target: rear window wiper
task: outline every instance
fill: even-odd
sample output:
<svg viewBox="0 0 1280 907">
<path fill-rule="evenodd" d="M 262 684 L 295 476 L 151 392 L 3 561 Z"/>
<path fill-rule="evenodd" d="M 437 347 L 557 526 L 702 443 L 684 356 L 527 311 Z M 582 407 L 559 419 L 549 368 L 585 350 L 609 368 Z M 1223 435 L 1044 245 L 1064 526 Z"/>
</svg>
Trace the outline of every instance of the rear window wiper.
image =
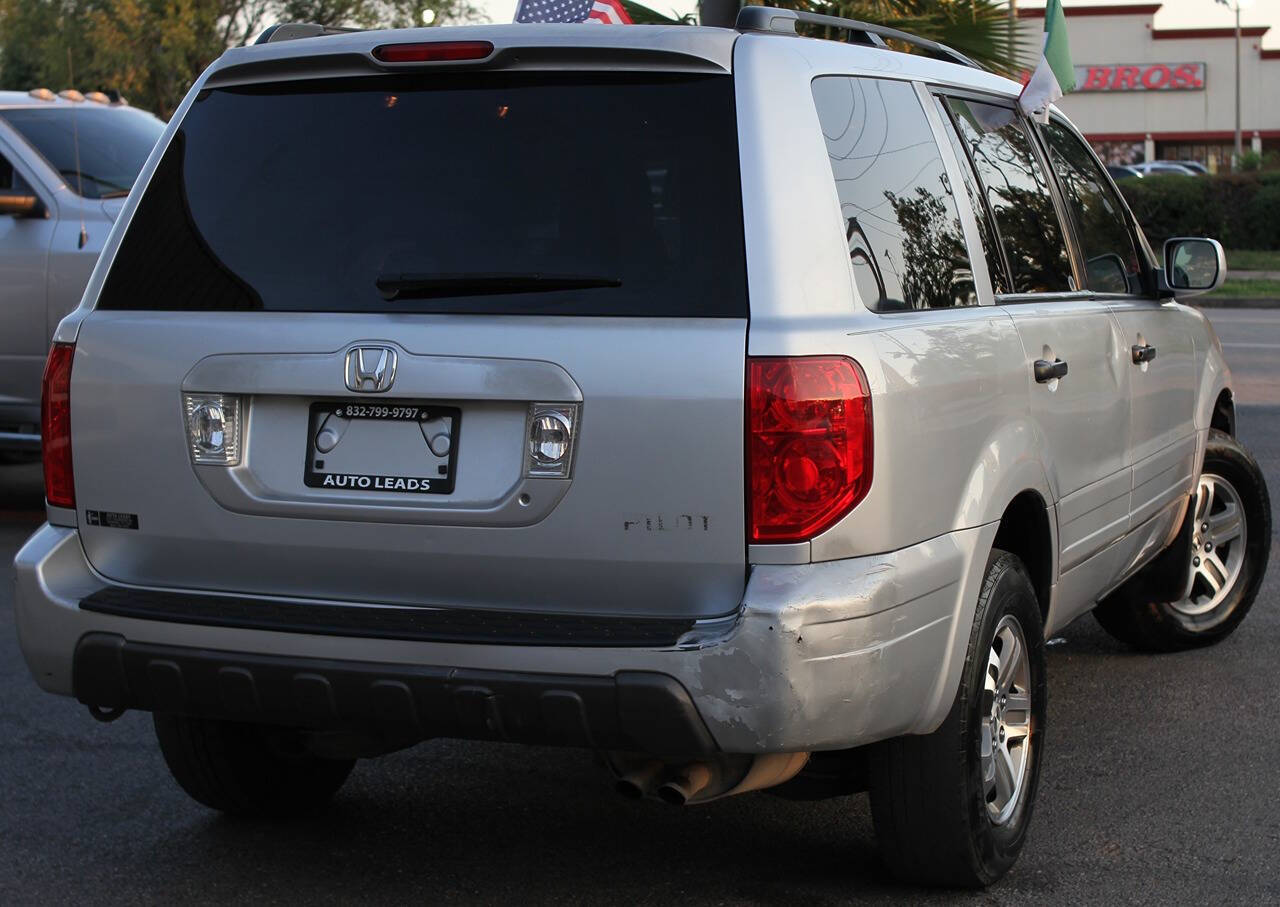
<svg viewBox="0 0 1280 907">
<path fill-rule="evenodd" d="M 478 295 L 530 293 L 562 290 L 621 287 L 622 282 L 619 278 L 585 275 L 549 274 L 536 272 L 520 273 L 493 273 L 405 273 L 380 275 L 376 281 L 377 290 L 386 300 Z"/>
</svg>

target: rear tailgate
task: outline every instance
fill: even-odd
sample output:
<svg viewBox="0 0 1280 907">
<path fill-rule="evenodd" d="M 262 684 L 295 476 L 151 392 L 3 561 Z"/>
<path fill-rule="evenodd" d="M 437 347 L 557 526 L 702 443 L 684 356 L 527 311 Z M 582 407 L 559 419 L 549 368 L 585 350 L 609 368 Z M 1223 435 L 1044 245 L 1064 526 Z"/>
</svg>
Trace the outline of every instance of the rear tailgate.
<svg viewBox="0 0 1280 907">
<path fill-rule="evenodd" d="M 192 106 L 150 181 L 77 343 L 71 398 L 76 487 L 84 549 L 102 575 L 125 584 L 368 602 L 641 616 L 711 617 L 734 609 L 744 587 L 743 380 L 747 306 L 731 77 L 723 74 L 470 73 L 328 79 L 206 90 Z M 194 462 L 186 411 L 211 395 L 240 408 L 240 456 L 236 466 Z M 540 404 L 572 422 L 572 471 L 552 476 L 530 459 L 530 426 Z M 133 520 L 86 519 L 89 511 L 137 515 Z"/>
</svg>

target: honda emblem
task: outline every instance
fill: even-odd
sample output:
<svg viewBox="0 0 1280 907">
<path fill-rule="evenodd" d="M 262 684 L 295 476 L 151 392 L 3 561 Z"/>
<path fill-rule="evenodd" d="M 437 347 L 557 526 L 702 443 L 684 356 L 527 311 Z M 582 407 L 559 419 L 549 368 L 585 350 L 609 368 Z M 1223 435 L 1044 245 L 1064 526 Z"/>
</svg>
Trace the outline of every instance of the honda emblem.
<svg viewBox="0 0 1280 907">
<path fill-rule="evenodd" d="M 377 346 L 379 347 L 354 347 L 346 353 L 346 385 L 350 391 L 368 393 L 384 392 L 390 389 L 395 377 L 397 362 L 397 353 L 393 348 Z"/>
</svg>

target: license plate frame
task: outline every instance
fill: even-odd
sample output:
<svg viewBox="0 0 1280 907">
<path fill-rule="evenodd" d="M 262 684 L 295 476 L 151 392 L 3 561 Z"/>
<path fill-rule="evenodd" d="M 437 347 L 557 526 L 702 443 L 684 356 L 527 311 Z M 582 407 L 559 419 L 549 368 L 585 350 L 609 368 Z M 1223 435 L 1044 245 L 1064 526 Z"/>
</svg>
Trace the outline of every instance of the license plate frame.
<svg viewBox="0 0 1280 907">
<path fill-rule="evenodd" d="M 415 494 L 448 495 L 453 493 L 456 483 L 461 411 L 458 407 L 417 400 L 395 400 L 361 401 L 330 399 L 312 401 L 308 408 L 307 431 L 303 477 L 304 484 L 310 488 L 362 495 L 393 494 Z M 419 474 L 413 475 L 387 471 L 331 471 L 322 465 L 332 451 L 320 451 L 317 447 L 318 435 L 326 417 L 332 415 L 347 422 L 340 439 L 357 424 L 363 422 L 434 423 L 448 419 L 448 454 L 436 455 L 423 434 L 423 448 L 429 460 Z M 447 468 L 447 474 L 439 474 L 441 464 Z"/>
</svg>

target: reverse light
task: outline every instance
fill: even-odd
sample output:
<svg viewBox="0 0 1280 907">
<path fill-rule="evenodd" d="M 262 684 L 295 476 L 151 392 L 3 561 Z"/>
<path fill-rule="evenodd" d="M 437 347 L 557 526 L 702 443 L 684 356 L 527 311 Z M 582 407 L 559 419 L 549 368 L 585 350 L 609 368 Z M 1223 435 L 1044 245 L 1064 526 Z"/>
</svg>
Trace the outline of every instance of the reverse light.
<svg viewBox="0 0 1280 907">
<path fill-rule="evenodd" d="M 183 398 L 190 454 L 194 464 L 232 466 L 239 465 L 241 453 L 242 404 L 239 395 L 183 393 Z"/>
<path fill-rule="evenodd" d="M 542 404 L 536 403 L 531 405 L 529 414 L 526 476 L 564 478 L 570 475 L 573 457 L 574 435 L 578 419 L 578 406 L 574 404 Z"/>
<path fill-rule="evenodd" d="M 754 357 L 748 359 L 747 426 L 749 537 L 752 542 L 782 543 L 808 540 L 835 524 L 864 498 L 871 484 L 873 452 L 870 396 L 864 373 L 857 363 L 845 357 Z"/>
<path fill-rule="evenodd" d="M 430 42 L 391 44 L 375 47 L 372 53 L 375 58 L 385 63 L 436 62 L 445 62 L 475 60 L 486 58 L 494 51 L 494 45 L 487 41 L 435 41 Z"/>
<path fill-rule="evenodd" d="M 41 413 L 42 451 L 46 499 L 50 506 L 75 509 L 75 500 L 70 425 L 70 380 L 75 348 L 73 344 L 55 343 L 50 350 L 43 375 Z"/>
</svg>

